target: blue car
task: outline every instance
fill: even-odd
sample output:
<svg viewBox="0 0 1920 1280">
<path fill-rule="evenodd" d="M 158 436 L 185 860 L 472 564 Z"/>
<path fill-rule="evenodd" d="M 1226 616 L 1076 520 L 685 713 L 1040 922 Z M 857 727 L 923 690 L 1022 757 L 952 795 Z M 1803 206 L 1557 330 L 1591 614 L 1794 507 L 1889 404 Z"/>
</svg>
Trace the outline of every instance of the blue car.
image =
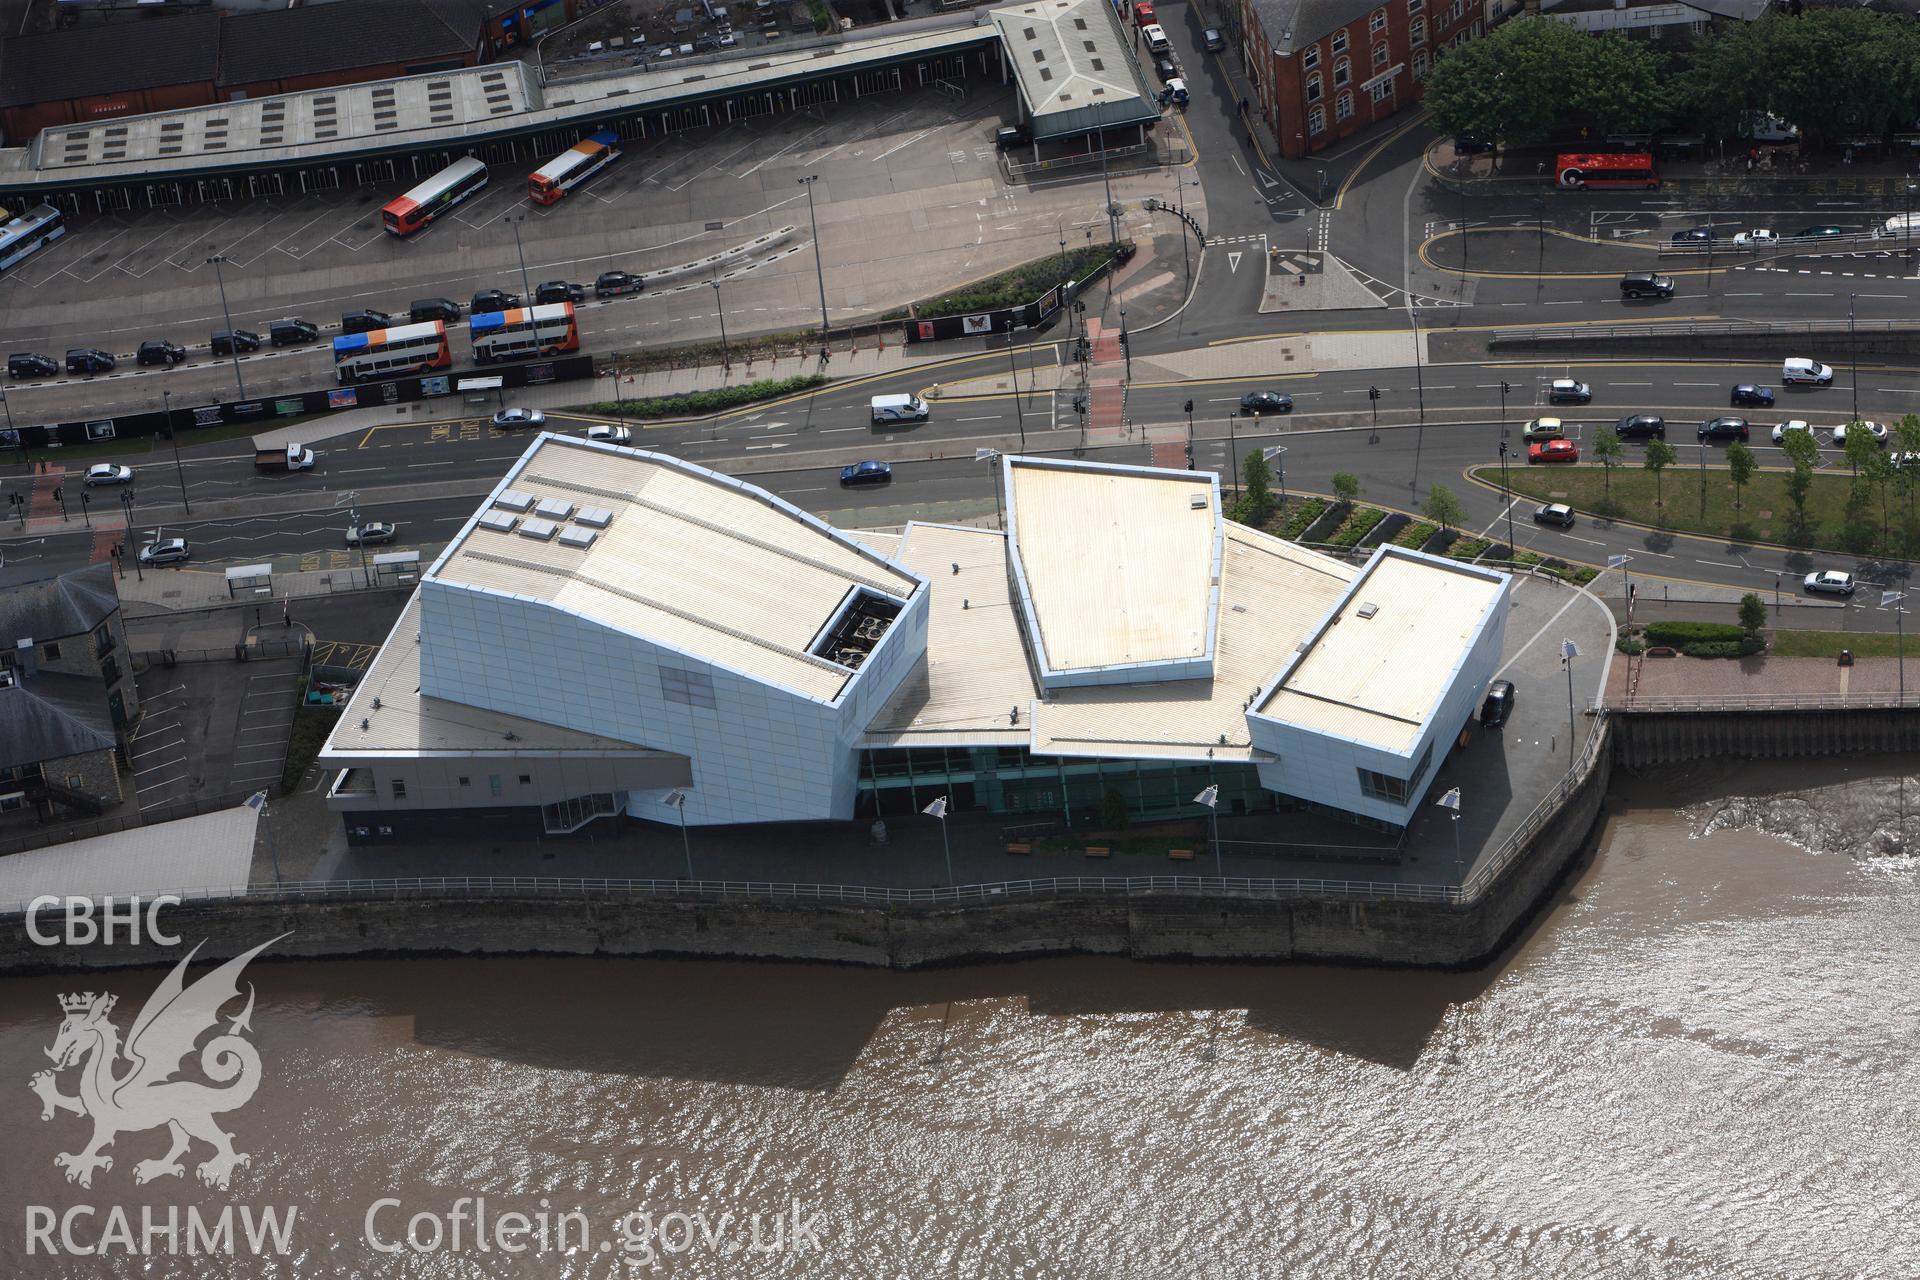
<svg viewBox="0 0 1920 1280">
<path fill-rule="evenodd" d="M 1775 392 L 1769 387 L 1752 384 L 1739 384 L 1733 387 L 1731 395 L 1731 404 L 1736 407 L 1771 407 L 1775 402 Z"/>
<path fill-rule="evenodd" d="M 878 485 L 890 482 L 891 468 L 887 462 L 869 460 L 845 467 L 840 474 L 840 483 L 844 486 Z"/>
</svg>

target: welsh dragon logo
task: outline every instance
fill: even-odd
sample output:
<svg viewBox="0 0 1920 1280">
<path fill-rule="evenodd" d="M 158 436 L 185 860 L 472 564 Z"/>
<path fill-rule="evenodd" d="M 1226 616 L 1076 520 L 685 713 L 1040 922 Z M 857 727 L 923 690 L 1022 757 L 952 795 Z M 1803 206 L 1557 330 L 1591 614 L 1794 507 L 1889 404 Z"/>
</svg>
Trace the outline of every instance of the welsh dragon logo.
<svg viewBox="0 0 1920 1280">
<path fill-rule="evenodd" d="M 250 1163 L 250 1156 L 234 1149 L 231 1136 L 216 1124 L 214 1116 L 243 1107 L 256 1092 L 262 1074 L 259 1053 L 247 1038 L 255 999 L 248 983 L 245 1008 L 199 1050 L 199 1070 L 219 1087 L 176 1077 L 204 1034 L 218 1027 L 220 1009 L 240 994 L 238 980 L 245 966 L 277 937 L 229 960 L 187 987 L 183 976 L 199 945 L 182 958 L 146 1001 L 121 1046 L 119 1030 L 109 1019 L 118 997 L 89 992 L 59 997 L 64 1017 L 54 1044 L 46 1052 L 55 1065 L 32 1076 L 29 1087 L 42 1099 L 44 1121 L 63 1111 L 92 1119 L 92 1138 L 81 1151 L 54 1157 L 68 1180 L 90 1188 L 95 1169 L 112 1170 L 113 1158 L 103 1153 L 121 1133 L 168 1127 L 172 1145 L 162 1157 L 138 1161 L 134 1168 L 136 1184 L 184 1173 L 181 1161 L 196 1140 L 213 1147 L 213 1155 L 196 1167 L 202 1183 L 225 1190 L 235 1168 Z M 79 1066 L 79 1093 L 72 1097 L 58 1092 L 57 1073 Z"/>
</svg>

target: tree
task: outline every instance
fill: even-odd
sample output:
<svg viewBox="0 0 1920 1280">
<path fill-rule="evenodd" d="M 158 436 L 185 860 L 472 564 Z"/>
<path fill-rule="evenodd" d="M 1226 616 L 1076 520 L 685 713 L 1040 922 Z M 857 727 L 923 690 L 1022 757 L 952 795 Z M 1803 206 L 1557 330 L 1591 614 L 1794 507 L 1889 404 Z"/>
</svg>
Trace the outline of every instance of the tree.
<svg viewBox="0 0 1920 1280">
<path fill-rule="evenodd" d="M 1602 427 L 1596 433 L 1592 446 L 1592 453 L 1603 467 L 1603 485 L 1606 497 L 1610 498 L 1610 471 L 1621 464 L 1624 450 L 1615 428 Z"/>
<path fill-rule="evenodd" d="M 1351 504 L 1361 493 L 1361 485 L 1359 479 L 1351 473 L 1342 471 L 1334 474 L 1331 483 L 1336 499 L 1343 504 Z"/>
<path fill-rule="evenodd" d="M 1663 506 L 1662 483 L 1662 471 L 1677 460 L 1677 452 L 1662 439 L 1653 439 L 1648 442 L 1643 461 L 1644 468 L 1654 475 L 1656 486 L 1656 508 Z"/>
<path fill-rule="evenodd" d="M 1729 445 L 1726 456 L 1731 481 L 1735 489 L 1735 508 L 1739 509 L 1741 505 L 1741 492 L 1745 484 L 1749 482 L 1757 466 L 1755 455 L 1745 442 L 1736 440 Z"/>
<path fill-rule="evenodd" d="M 1459 501 L 1445 486 L 1433 485 L 1424 507 L 1424 515 L 1441 526 L 1442 530 L 1451 530 L 1464 517 L 1464 510 Z"/>
<path fill-rule="evenodd" d="M 1260 449 L 1253 449 L 1245 459 L 1243 472 L 1244 484 L 1232 514 L 1234 519 L 1243 524 L 1258 528 L 1264 526 L 1274 513 L 1274 501 L 1271 489 L 1271 470 Z"/>
<path fill-rule="evenodd" d="M 1739 604 L 1739 624 L 1750 637 L 1757 637 L 1767 620 L 1767 612 L 1765 603 L 1757 593 L 1750 592 L 1743 595 Z"/>
<path fill-rule="evenodd" d="M 1843 450 L 1857 482 L 1870 458 L 1879 451 L 1880 445 L 1860 421 L 1855 421 L 1847 424 Z"/>
<path fill-rule="evenodd" d="M 1786 482 L 1786 492 L 1795 509 L 1796 524 L 1804 532 L 1807 520 L 1806 505 L 1815 468 L 1819 459 L 1819 450 L 1811 431 L 1795 431 L 1784 432 L 1781 449 L 1794 467 Z"/>
<path fill-rule="evenodd" d="M 1667 95 L 1662 84 L 1660 55 L 1615 34 L 1586 34 L 1549 18 L 1521 16 L 1500 24 L 1484 37 L 1443 52 L 1428 78 L 1424 103 L 1442 130 L 1483 141 L 1533 145 L 1547 143 L 1554 133 L 1568 126 L 1581 128 L 1596 140 L 1610 133 L 1649 131 L 1663 115 Z"/>
<path fill-rule="evenodd" d="M 1920 491 L 1920 415 L 1907 414 L 1897 421 L 1893 428 L 1897 441 L 1897 450 L 1890 460 L 1895 491 L 1899 494 L 1903 507 L 1903 532 L 1900 553 L 1903 557 L 1911 555 L 1914 539 L 1914 500 L 1916 491 Z"/>
</svg>

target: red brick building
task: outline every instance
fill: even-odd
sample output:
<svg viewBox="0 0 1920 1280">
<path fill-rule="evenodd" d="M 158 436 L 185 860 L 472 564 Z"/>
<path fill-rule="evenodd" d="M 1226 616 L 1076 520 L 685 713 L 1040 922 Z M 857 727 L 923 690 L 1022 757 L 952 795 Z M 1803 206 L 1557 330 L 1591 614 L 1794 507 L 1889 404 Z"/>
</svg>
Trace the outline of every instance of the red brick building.
<svg viewBox="0 0 1920 1280">
<path fill-rule="evenodd" d="M 1419 100 L 1434 61 L 1443 49 L 1485 32 L 1483 0 L 1240 0 L 1246 70 L 1253 85 L 1256 106 L 1277 138 L 1283 156 L 1297 159 L 1325 148 Z"/>
</svg>

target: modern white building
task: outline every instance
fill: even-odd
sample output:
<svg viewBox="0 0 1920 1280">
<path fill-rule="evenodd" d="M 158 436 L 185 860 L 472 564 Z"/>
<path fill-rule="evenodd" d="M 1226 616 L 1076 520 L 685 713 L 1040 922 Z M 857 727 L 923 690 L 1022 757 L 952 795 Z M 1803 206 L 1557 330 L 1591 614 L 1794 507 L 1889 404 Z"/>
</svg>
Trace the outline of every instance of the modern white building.
<svg viewBox="0 0 1920 1280">
<path fill-rule="evenodd" d="M 1121 803 L 1136 817 L 1188 815 L 1202 786 L 1219 786 L 1223 813 L 1316 805 L 1394 827 L 1408 822 L 1439 760 L 1465 727 L 1499 662 L 1509 586 L 1506 575 L 1390 547 L 1351 565 L 1225 520 L 1216 475 L 1010 456 L 999 461 L 1005 531 L 912 522 L 901 533 L 844 533 L 751 485 L 663 455 L 541 435 L 431 567 L 320 757 L 336 774 L 328 795 L 355 840 L 394 839 L 465 816 L 500 834 L 569 831 L 609 814 L 694 825 L 863 819 L 911 812 L 938 794 L 964 809 L 1053 817 Z"/>
</svg>

